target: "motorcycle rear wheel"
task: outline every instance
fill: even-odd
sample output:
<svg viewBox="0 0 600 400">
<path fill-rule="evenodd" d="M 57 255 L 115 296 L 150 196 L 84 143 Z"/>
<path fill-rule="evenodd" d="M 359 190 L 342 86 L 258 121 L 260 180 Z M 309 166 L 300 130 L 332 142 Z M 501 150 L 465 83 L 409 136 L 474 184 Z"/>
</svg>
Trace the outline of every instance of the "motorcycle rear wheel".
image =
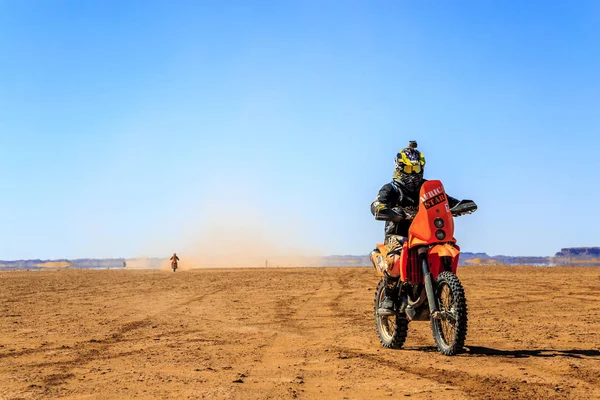
<svg viewBox="0 0 600 400">
<path fill-rule="evenodd" d="M 457 276 L 450 272 L 446 271 L 439 274 L 436 280 L 435 295 L 438 302 L 441 317 L 438 319 L 431 318 L 431 326 L 434 339 L 439 352 L 447 356 L 455 355 L 463 349 L 467 333 L 468 313 L 466 299 L 464 294 L 464 290 Z"/>
<path fill-rule="evenodd" d="M 406 339 L 408 328 L 408 320 L 404 314 L 400 315 L 396 314 L 391 316 L 381 316 L 378 314 L 378 310 L 384 297 L 384 292 L 385 284 L 382 278 L 379 283 L 375 292 L 374 307 L 375 326 L 381 343 L 384 347 L 398 349 L 404 345 Z"/>
</svg>

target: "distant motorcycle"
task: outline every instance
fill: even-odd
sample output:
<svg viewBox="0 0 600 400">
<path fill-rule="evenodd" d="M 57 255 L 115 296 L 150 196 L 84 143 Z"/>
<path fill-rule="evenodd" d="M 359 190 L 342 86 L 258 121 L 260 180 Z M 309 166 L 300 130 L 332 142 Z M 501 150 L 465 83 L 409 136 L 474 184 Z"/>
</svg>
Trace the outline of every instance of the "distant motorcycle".
<svg viewBox="0 0 600 400">
<path fill-rule="evenodd" d="M 177 270 L 178 266 L 179 257 L 178 257 L 176 253 L 174 253 L 172 257 L 170 259 L 171 263 L 171 267 L 174 273 Z"/>
<path fill-rule="evenodd" d="M 430 321 L 433 335 L 438 351 L 445 355 L 453 355 L 462 350 L 466 339 L 468 318 L 467 305 L 463 287 L 456 274 L 460 251 L 455 238 L 453 217 L 474 212 L 478 207 L 473 201 L 463 200 L 451 209 L 441 181 L 436 180 L 424 181 L 421 188 L 419 206 L 409 230 L 408 238 L 403 241 L 401 255 L 394 266 L 400 273 L 399 285 L 395 299 L 395 314 L 390 316 L 379 315 L 378 311 L 383 300 L 385 284 L 383 278 L 388 262 L 387 251 L 384 244 L 377 244 L 377 250 L 371 255 L 371 260 L 377 272 L 382 278 L 379 283 L 375 295 L 374 308 L 375 326 L 382 345 L 388 348 L 402 348 L 406 339 L 409 321 Z"/>
</svg>

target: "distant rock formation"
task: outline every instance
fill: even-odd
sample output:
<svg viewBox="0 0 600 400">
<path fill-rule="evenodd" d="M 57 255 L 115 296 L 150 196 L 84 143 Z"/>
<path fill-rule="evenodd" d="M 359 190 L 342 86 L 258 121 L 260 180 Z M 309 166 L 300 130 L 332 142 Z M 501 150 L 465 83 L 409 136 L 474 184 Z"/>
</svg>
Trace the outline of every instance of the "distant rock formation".
<svg viewBox="0 0 600 400">
<path fill-rule="evenodd" d="M 0 268 L 24 269 L 59 268 L 100 268 L 104 269 L 111 268 L 122 268 L 125 259 L 78 259 L 70 260 L 66 259 L 50 260 L 32 259 L 34 260 L 0 261 Z"/>
<path fill-rule="evenodd" d="M 486 265 L 493 264 L 516 265 L 546 265 L 551 263 L 552 261 L 550 257 L 524 256 L 512 256 L 500 255 L 490 256 L 485 253 L 477 253 L 461 252 L 460 257 L 460 265 Z"/>
<path fill-rule="evenodd" d="M 495 264 L 518 265 L 575 265 L 600 266 L 600 247 L 579 247 L 575 248 L 564 248 L 553 257 L 519 257 L 499 255 L 495 256 L 489 256 L 485 253 L 474 253 L 462 252 L 460 256 L 460 265 L 467 265 Z"/>
<path fill-rule="evenodd" d="M 600 258 L 600 247 L 576 247 L 572 248 L 562 248 L 561 251 L 556 253 L 554 257 L 566 257 L 583 259 L 587 259 Z"/>
<path fill-rule="evenodd" d="M 576 265 L 600 265 L 600 247 L 576 247 L 572 248 L 564 248 L 559 252 L 556 253 L 552 261 L 557 264 Z"/>
</svg>

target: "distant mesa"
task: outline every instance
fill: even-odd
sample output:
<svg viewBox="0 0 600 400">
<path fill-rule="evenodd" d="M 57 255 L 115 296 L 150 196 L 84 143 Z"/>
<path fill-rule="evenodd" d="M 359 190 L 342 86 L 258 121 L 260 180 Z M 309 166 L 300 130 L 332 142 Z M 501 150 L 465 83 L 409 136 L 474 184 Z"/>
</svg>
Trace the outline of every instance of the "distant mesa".
<svg viewBox="0 0 600 400">
<path fill-rule="evenodd" d="M 555 257 L 575 258 L 586 259 L 600 258 L 600 247 L 576 247 L 572 248 L 565 248 L 561 249 L 561 251 L 556 253 Z"/>
<path fill-rule="evenodd" d="M 37 267 L 44 268 L 62 268 L 71 267 L 72 265 L 70 262 L 66 261 L 47 261 L 49 262 L 45 262 L 37 264 L 36 265 Z"/>
<path fill-rule="evenodd" d="M 490 256 L 485 253 L 477 253 L 461 252 L 459 265 L 464 265 L 540 265 L 551 265 L 553 262 L 551 257 L 538 257 L 532 256 L 528 257 L 516 256 L 510 256 L 500 255 Z"/>
<path fill-rule="evenodd" d="M 37 269 L 70 268 L 98 268 L 102 269 L 123 268 L 123 263 L 126 259 L 76 259 L 70 260 L 66 259 L 50 260 L 33 259 L 31 260 L 0 261 L 0 269 Z"/>
<path fill-rule="evenodd" d="M 556 253 L 554 257 L 555 263 L 560 263 L 570 265 L 600 265 L 600 247 L 577 247 L 573 248 L 564 248 L 559 252 Z"/>
<path fill-rule="evenodd" d="M 475 258 L 471 258 L 464 260 L 464 264 L 471 265 L 479 265 L 492 264 L 496 264 L 498 263 L 496 259 L 492 258 L 487 258 L 473 257 Z"/>
<path fill-rule="evenodd" d="M 469 253 L 465 252 L 461 253 L 461 265 L 482 265 L 495 264 L 518 265 L 558 265 L 575 266 L 579 265 L 594 266 L 600 266 L 600 247 L 576 247 L 574 248 L 563 248 L 552 257 L 524 257 L 502 256 L 495 256 L 491 257 L 484 253 Z"/>
</svg>

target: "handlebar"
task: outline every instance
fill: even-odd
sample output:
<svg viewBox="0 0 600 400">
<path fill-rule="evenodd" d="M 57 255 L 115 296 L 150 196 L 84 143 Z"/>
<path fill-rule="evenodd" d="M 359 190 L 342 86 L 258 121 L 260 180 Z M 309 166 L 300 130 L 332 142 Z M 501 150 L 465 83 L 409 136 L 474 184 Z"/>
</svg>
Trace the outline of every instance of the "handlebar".
<svg viewBox="0 0 600 400">
<path fill-rule="evenodd" d="M 451 214 L 455 217 L 463 215 L 470 214 L 476 211 L 478 207 L 477 207 L 476 203 L 471 200 L 460 200 L 455 206 L 450 209 Z M 379 220 L 388 220 L 398 222 L 405 220 L 410 220 L 414 219 L 419 209 L 415 207 L 398 207 L 393 209 L 398 215 L 398 219 L 392 218 Z"/>
</svg>

